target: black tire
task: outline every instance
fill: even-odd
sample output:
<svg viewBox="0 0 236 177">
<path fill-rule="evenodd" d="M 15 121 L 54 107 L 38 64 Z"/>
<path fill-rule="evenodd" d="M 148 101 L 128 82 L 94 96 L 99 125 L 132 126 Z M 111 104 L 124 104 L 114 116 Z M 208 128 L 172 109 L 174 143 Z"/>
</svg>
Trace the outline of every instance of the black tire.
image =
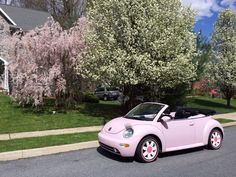
<svg viewBox="0 0 236 177">
<path fill-rule="evenodd" d="M 104 94 L 103 100 L 106 101 L 108 100 L 108 97 L 105 95 Z"/>
<path fill-rule="evenodd" d="M 222 147 L 223 136 L 220 130 L 216 128 L 212 130 L 209 135 L 208 142 L 208 148 L 213 150 L 217 150 L 220 149 L 221 145 Z"/>
<path fill-rule="evenodd" d="M 155 161 L 157 159 L 160 148 L 158 147 L 160 147 L 158 142 L 155 138 L 151 136 L 146 136 L 148 137 L 143 138 L 139 143 L 136 150 L 136 157 L 139 162 L 148 163 Z M 148 144 L 148 148 L 147 146 Z M 146 151 L 145 149 L 146 147 Z M 145 155 L 146 154 L 148 155 Z"/>
</svg>

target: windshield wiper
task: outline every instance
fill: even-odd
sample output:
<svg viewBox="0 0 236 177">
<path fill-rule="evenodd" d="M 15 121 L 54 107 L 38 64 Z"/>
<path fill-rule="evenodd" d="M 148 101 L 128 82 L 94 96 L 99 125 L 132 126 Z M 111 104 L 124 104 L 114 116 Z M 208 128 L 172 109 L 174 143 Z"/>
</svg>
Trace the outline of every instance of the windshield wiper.
<svg viewBox="0 0 236 177">
<path fill-rule="evenodd" d="M 133 119 L 143 121 L 151 121 L 154 119 L 149 119 L 144 116 L 124 116 L 124 118 L 131 119 Z"/>
</svg>

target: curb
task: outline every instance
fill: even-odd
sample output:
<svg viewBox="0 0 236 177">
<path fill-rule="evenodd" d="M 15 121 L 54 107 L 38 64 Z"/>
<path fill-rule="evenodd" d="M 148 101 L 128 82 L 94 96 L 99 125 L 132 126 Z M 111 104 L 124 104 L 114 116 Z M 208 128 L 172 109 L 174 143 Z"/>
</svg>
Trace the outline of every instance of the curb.
<svg viewBox="0 0 236 177">
<path fill-rule="evenodd" d="M 99 145 L 98 141 L 88 141 L 90 142 L 85 142 L 73 144 L 64 145 L 47 147 L 42 148 L 30 149 L 26 150 L 22 150 L 7 152 L 0 153 L 0 161 L 6 161 L 22 159 L 27 158 L 36 157 L 40 156 L 49 155 L 67 152 L 79 150 L 84 149 L 95 148 L 99 146 Z"/>
<path fill-rule="evenodd" d="M 49 155 L 61 153 L 73 151 L 84 149 L 97 148 L 99 145 L 98 141 L 87 141 L 89 142 L 84 142 L 73 144 L 63 145 L 46 147 L 42 148 L 31 149 L 14 151 L 0 153 L 0 161 L 8 161 L 21 159 L 35 157 L 43 156 L 45 155 Z M 236 126 L 236 122 L 229 122 L 231 123 L 222 124 L 223 128 L 224 127 Z"/>
<path fill-rule="evenodd" d="M 4 134 L 0 134 L 0 141 L 3 140 L 8 140 L 24 138 L 40 137 L 45 136 L 58 135 L 67 134 L 80 133 L 87 132 L 100 131 L 102 127 L 103 126 L 91 126 L 89 127 L 80 127 L 76 128 L 60 129 L 54 130 L 36 131 L 30 132 L 14 133 Z"/>
</svg>

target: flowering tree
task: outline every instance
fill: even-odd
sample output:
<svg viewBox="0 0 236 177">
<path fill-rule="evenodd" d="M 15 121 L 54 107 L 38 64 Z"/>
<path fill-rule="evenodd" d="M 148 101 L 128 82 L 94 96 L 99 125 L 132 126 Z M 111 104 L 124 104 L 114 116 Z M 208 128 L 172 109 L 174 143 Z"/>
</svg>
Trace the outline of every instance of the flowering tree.
<svg viewBox="0 0 236 177">
<path fill-rule="evenodd" d="M 78 60 L 81 60 L 81 56 L 85 49 L 85 44 L 83 38 L 84 33 L 86 30 L 87 23 L 85 18 L 80 18 L 75 26 L 68 30 L 63 30 L 59 24 L 52 19 L 49 20 L 42 28 L 38 28 L 28 32 L 24 35 L 15 35 L 7 41 L 12 47 L 10 51 L 11 58 L 15 58 L 10 65 L 11 74 L 13 81 L 12 95 L 19 104 L 23 105 L 29 103 L 31 103 L 36 106 L 43 105 L 43 96 L 54 96 L 57 100 L 57 104 L 60 99 L 70 104 L 75 92 L 79 89 L 78 84 L 78 76 L 76 73 L 78 65 Z"/>
<path fill-rule="evenodd" d="M 173 88 L 180 85 L 189 83 L 193 78 L 195 74 L 195 68 L 191 61 L 196 49 L 195 44 L 195 37 L 192 31 L 192 26 L 194 22 L 194 16 L 191 10 L 182 6 L 179 0 L 113 0 L 95 0 L 88 13 L 92 26 L 90 33 L 87 38 L 89 47 L 86 63 L 83 64 L 86 75 L 103 82 L 131 88 L 128 94 L 130 98 L 134 96 L 132 88 L 140 84 L 152 86 L 153 85 L 159 88 Z"/>
<path fill-rule="evenodd" d="M 209 61 L 211 53 L 211 45 L 207 38 L 206 37 L 202 35 L 201 31 L 200 31 L 197 36 L 197 55 L 194 57 L 193 62 L 195 63 L 197 70 L 196 69 L 197 78 L 196 76 L 196 81 L 198 81 L 202 79 L 204 75 L 204 72 Z"/>
<path fill-rule="evenodd" d="M 218 18 L 215 24 L 214 31 L 212 37 L 213 56 L 213 60 L 210 66 L 209 70 L 208 70 L 213 81 L 220 89 L 223 93 L 227 100 L 227 106 L 230 106 L 230 101 L 236 91 L 236 12 L 228 9 L 219 14 Z"/>
</svg>

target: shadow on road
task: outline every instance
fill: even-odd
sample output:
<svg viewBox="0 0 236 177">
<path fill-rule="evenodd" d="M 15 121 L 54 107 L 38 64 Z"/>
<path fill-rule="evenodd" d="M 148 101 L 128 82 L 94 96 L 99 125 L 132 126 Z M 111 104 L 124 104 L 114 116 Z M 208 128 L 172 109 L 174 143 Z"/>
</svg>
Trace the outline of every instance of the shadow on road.
<svg viewBox="0 0 236 177">
<path fill-rule="evenodd" d="M 104 150 L 100 147 L 98 147 L 97 150 L 97 152 L 106 157 L 116 161 L 128 163 L 132 163 L 134 160 L 134 158 L 132 157 L 122 157 L 118 155 L 116 155 Z"/>
<path fill-rule="evenodd" d="M 134 157 L 122 157 L 118 155 L 116 155 L 104 150 L 100 147 L 98 147 L 97 150 L 97 152 L 104 156 L 108 158 L 116 161 L 128 163 L 132 163 L 132 162 L 136 161 Z M 158 155 L 159 158 L 163 158 L 168 157 L 181 155 L 186 154 L 192 153 L 204 150 L 206 148 L 202 147 L 198 147 L 196 148 L 188 149 L 176 151 L 163 153 Z"/>
<path fill-rule="evenodd" d="M 198 147 L 196 148 L 188 149 L 176 151 L 163 153 L 158 155 L 159 158 L 163 158 L 171 156 L 184 155 L 182 154 L 194 153 L 195 152 L 204 150 L 204 147 Z"/>
</svg>

